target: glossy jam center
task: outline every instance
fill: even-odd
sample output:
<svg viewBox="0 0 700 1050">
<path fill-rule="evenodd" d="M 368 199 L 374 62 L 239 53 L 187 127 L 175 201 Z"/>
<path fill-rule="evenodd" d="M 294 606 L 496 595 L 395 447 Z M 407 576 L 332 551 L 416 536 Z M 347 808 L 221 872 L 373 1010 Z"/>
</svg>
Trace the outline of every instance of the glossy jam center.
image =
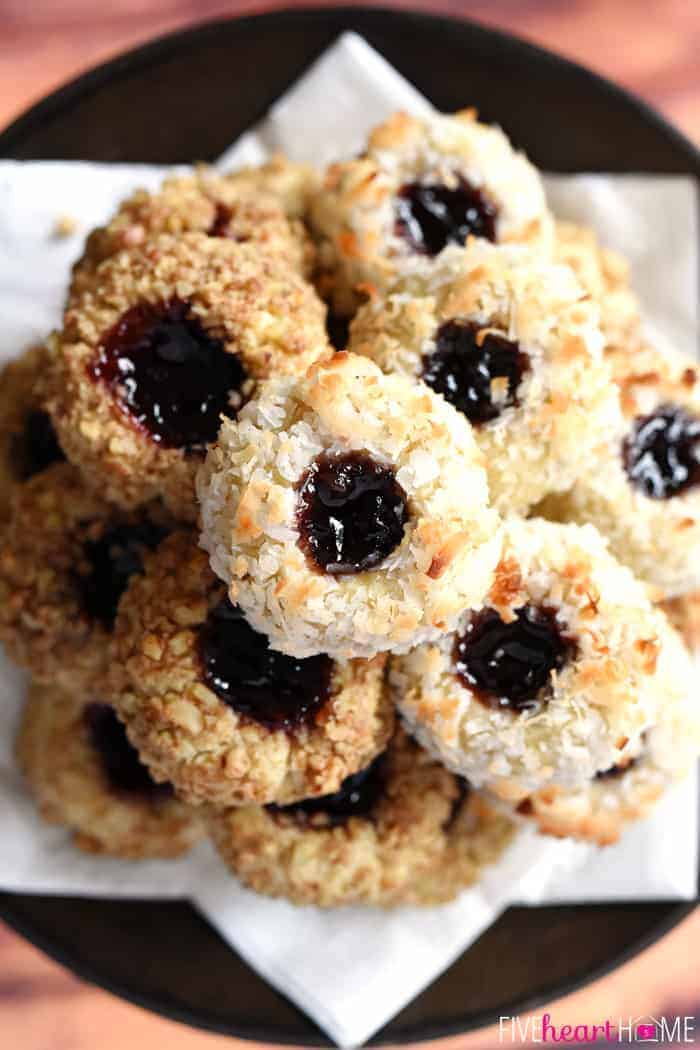
<svg viewBox="0 0 700 1050">
<path fill-rule="evenodd" d="M 404 239 L 415 252 L 435 257 L 447 244 L 464 244 L 469 235 L 495 242 L 496 238 L 495 226 L 497 215 L 496 207 L 482 191 L 470 185 L 465 179 L 458 177 L 454 187 L 438 184 L 413 182 L 402 186 L 395 200 L 396 234 Z"/>
<path fill-rule="evenodd" d="M 630 435 L 623 445 L 623 460 L 630 482 L 647 497 L 658 500 L 668 499 L 696 485 L 700 480 L 700 419 L 691 416 L 680 406 L 669 404 L 660 406 L 655 413 L 635 419 Z"/>
<path fill-rule="evenodd" d="M 552 610 L 527 605 L 515 610 L 515 619 L 506 624 L 494 609 L 488 608 L 473 615 L 463 634 L 456 639 L 453 657 L 456 674 L 483 704 L 490 707 L 519 711 L 539 709 L 546 700 L 552 672 L 561 669 L 574 653 L 573 643 L 565 637 Z"/>
<path fill-rule="evenodd" d="M 520 350 L 518 345 L 497 334 L 481 332 L 479 325 L 470 322 L 450 321 L 439 327 L 436 338 L 435 351 L 423 358 L 423 380 L 460 411 L 475 425 L 495 419 L 505 408 L 516 405 L 518 388 L 529 365 L 528 356 Z"/>
<path fill-rule="evenodd" d="M 84 718 L 91 743 L 99 755 L 105 775 L 114 791 L 130 795 L 141 795 L 154 800 L 172 798 L 173 792 L 170 783 L 158 784 L 152 778 L 146 766 L 141 762 L 137 751 L 128 740 L 125 729 L 111 706 L 101 703 L 92 703 L 87 706 L 84 713 Z"/>
<path fill-rule="evenodd" d="M 155 305 L 145 302 L 130 309 L 106 335 L 91 369 L 92 376 L 106 384 L 121 407 L 139 427 L 143 428 L 155 442 L 165 447 L 182 449 L 187 452 L 200 452 L 217 437 L 221 414 L 234 415 L 241 402 L 241 389 L 246 378 L 245 371 L 237 355 L 225 351 L 223 342 L 208 333 L 184 301 L 172 299 Z"/>
<path fill-rule="evenodd" d="M 17 435 L 16 441 L 13 442 L 12 457 L 17 466 L 18 477 L 22 480 L 26 480 L 41 472 L 54 463 L 65 460 L 65 456 L 59 444 L 49 415 L 42 411 L 34 411 L 27 416 L 22 433 Z"/>
<path fill-rule="evenodd" d="M 308 799 L 287 807 L 268 806 L 268 811 L 293 815 L 299 822 L 319 826 L 336 826 L 345 822 L 352 817 L 370 819 L 373 811 L 384 792 L 384 754 L 375 759 L 369 766 L 344 780 L 338 792 L 317 798 Z"/>
<path fill-rule="evenodd" d="M 119 601 L 132 575 L 142 573 L 144 554 L 149 550 L 154 550 L 167 534 L 167 529 L 145 520 L 138 523 L 124 523 L 113 526 L 98 539 L 84 544 L 83 553 L 87 571 L 79 575 L 78 582 L 84 609 L 89 617 L 98 621 L 108 630 L 113 627 Z"/>
<path fill-rule="evenodd" d="M 329 339 L 332 345 L 336 351 L 344 351 L 348 343 L 350 320 L 335 313 L 329 308 L 326 319 L 326 328 Z"/>
<path fill-rule="evenodd" d="M 199 647 L 204 683 L 237 712 L 273 730 L 292 730 L 304 724 L 312 724 L 320 710 L 330 697 L 333 661 L 325 655 L 297 659 L 272 650 L 266 637 L 249 626 L 240 610 L 226 598 L 213 609 L 200 629 Z"/>
<path fill-rule="evenodd" d="M 391 468 L 382 465 L 366 452 L 358 451 L 345 454 L 319 456 L 300 483 L 297 514 L 301 546 L 314 567 L 330 574 L 352 574 L 372 569 L 381 564 L 402 541 L 408 516 L 406 497 Z"/>
</svg>

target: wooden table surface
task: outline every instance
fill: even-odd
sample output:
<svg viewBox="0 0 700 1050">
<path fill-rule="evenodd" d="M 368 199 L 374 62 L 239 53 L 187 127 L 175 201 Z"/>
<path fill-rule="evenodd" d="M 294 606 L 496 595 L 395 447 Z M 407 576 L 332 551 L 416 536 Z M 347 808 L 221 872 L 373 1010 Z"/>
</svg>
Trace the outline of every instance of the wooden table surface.
<svg viewBox="0 0 700 1050">
<path fill-rule="evenodd" d="M 413 7 L 471 17 L 529 38 L 581 62 L 633 90 L 658 107 L 697 141 L 700 137 L 700 7 L 698 0 L 473 0 L 431 0 L 396 3 L 384 0 L 384 6 Z M 258 11 L 277 6 L 325 6 L 310 0 L 271 3 L 258 0 L 123 0 L 99 4 L 91 0 L 0 0 L 0 126 L 55 86 L 82 70 L 134 45 L 197 20 Z"/>
<path fill-rule="evenodd" d="M 700 0 L 498 0 L 470 3 L 441 0 L 412 6 L 469 16 L 527 37 L 586 64 L 646 98 L 696 141 L 700 139 Z M 264 9 L 275 5 L 211 0 L 126 0 L 101 4 L 88 0 L 0 0 L 0 127 L 38 98 L 81 70 L 141 41 L 200 19 Z M 10 1050 L 213 1050 L 235 1041 L 201 1033 L 161 1020 L 82 983 L 0 924 L 0 1048 Z M 602 1018 L 632 1015 L 700 1015 L 700 910 L 654 947 L 611 976 L 550 1007 L 554 1020 L 562 1024 L 592 1023 Z M 441 1050 L 487 1050 L 496 1045 L 497 1035 L 492 1030 L 440 1043 Z"/>
</svg>

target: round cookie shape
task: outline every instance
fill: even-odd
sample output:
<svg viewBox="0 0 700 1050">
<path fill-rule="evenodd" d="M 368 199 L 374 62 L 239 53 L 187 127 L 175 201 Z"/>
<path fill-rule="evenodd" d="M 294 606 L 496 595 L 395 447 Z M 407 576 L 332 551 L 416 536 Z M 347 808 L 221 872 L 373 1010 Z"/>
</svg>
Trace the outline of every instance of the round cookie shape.
<svg viewBox="0 0 700 1050">
<path fill-rule="evenodd" d="M 645 818 L 670 785 L 685 777 L 700 752 L 700 705 L 694 696 L 679 691 L 678 684 L 682 680 L 690 690 L 693 672 L 692 664 L 678 634 L 669 627 L 665 632 L 660 658 L 660 674 L 668 673 L 670 681 L 669 694 L 661 708 L 658 723 L 645 732 L 628 759 L 599 773 L 585 785 L 575 789 L 549 784 L 518 804 L 517 813 L 536 824 L 541 832 L 560 837 L 571 837 L 594 842 L 601 846 L 615 843 L 630 823 Z"/>
<path fill-rule="evenodd" d="M 384 659 L 339 663 L 320 655 L 303 662 L 271 650 L 266 639 L 255 632 L 229 603 L 224 585 L 211 573 L 206 556 L 190 533 L 172 535 L 148 562 L 145 577 L 133 581 L 121 604 L 116 630 L 118 663 L 126 672 L 113 700 L 130 738 L 157 780 L 171 780 L 180 796 L 194 804 L 239 805 L 275 802 L 285 804 L 304 797 L 331 793 L 382 750 L 392 729 L 393 712 L 383 684 Z"/>
<path fill-rule="evenodd" d="M 373 362 L 357 355 L 341 353 L 311 368 L 303 378 L 270 380 L 232 422 L 225 421 L 198 477 L 197 488 L 201 506 L 202 540 L 215 572 L 227 583 L 232 601 L 238 603 L 255 629 L 268 634 L 275 649 L 302 657 L 324 652 L 339 657 L 369 657 L 380 651 L 407 647 L 447 631 L 466 604 L 476 608 L 489 588 L 500 551 L 499 517 L 489 505 L 484 462 L 465 419 L 426 387 L 400 375 L 385 376 Z"/>
<path fill-rule="evenodd" d="M 222 414 L 233 415 L 261 379 L 273 373 L 286 375 L 304 370 L 317 357 L 330 353 L 325 334 L 325 309 L 313 290 L 283 259 L 258 251 L 254 245 L 191 232 L 177 237 L 163 235 L 136 248 L 113 255 L 100 265 L 93 281 L 65 312 L 63 330 L 52 338 L 47 405 L 67 457 L 80 466 L 89 482 L 120 506 L 131 508 L 160 496 L 178 518 L 195 520 L 194 474 L 209 442 L 215 438 Z"/>
<path fill-rule="evenodd" d="M 44 409 L 42 385 L 48 361 L 45 345 L 36 345 L 7 363 L 0 373 L 0 521 L 6 520 L 9 513 L 11 495 L 15 486 L 65 458 L 48 415 Z"/>
<path fill-rule="evenodd" d="M 29 691 L 16 743 L 17 759 L 44 821 L 71 829 L 74 844 L 84 851 L 127 859 L 168 858 L 184 855 L 203 836 L 203 826 L 195 810 L 178 800 L 169 785 L 155 783 L 127 740 L 125 732 L 112 707 L 100 699 L 72 690 L 64 692 L 54 686 L 33 685 Z"/>
<path fill-rule="evenodd" d="M 349 349 L 372 358 L 386 373 L 398 372 L 423 380 L 461 412 L 473 426 L 475 439 L 484 456 L 492 501 L 501 512 L 522 512 L 549 492 L 567 490 L 589 462 L 619 413 L 608 367 L 603 359 L 598 307 L 585 294 L 569 268 L 518 251 L 475 242 L 464 249 L 447 249 L 428 278 L 402 281 L 384 299 L 376 298 L 362 307 L 352 323 Z"/>
<path fill-rule="evenodd" d="M 123 202 L 107 224 L 92 231 L 86 241 L 84 253 L 73 268 L 68 300 L 71 304 L 92 287 L 98 277 L 96 271 L 103 261 L 122 251 L 143 247 L 149 241 L 162 234 L 178 237 L 186 233 L 197 233 L 254 245 L 258 250 L 282 256 L 292 269 L 304 274 L 310 273 L 313 265 L 313 250 L 300 222 L 288 220 L 282 200 L 269 188 L 269 183 L 284 182 L 282 171 L 270 180 L 262 173 L 256 178 L 257 169 L 248 169 L 241 178 L 236 174 L 222 175 L 202 165 L 189 175 L 168 177 L 157 191 L 138 190 Z"/>
<path fill-rule="evenodd" d="M 453 899 L 461 890 L 478 881 L 485 867 L 497 860 L 513 835 L 514 823 L 467 789 L 464 784 L 426 754 L 403 731 L 398 731 L 386 751 L 333 795 L 288 807 L 240 807 L 208 812 L 208 829 L 224 861 L 241 882 L 258 893 L 287 899 L 299 905 L 323 907 L 362 904 L 388 908 L 401 905 L 434 905 Z"/>
<path fill-rule="evenodd" d="M 620 394 L 621 416 L 595 459 L 569 492 L 546 499 L 540 512 L 557 520 L 593 522 L 609 541 L 612 552 L 640 578 L 657 589 L 659 597 L 670 598 L 696 590 L 700 584 L 700 370 L 695 362 L 684 355 L 663 353 L 648 347 L 609 356 Z"/>
<path fill-rule="evenodd" d="M 593 229 L 567 221 L 556 221 L 554 233 L 554 256 L 556 261 L 569 266 L 574 272 L 580 283 L 600 309 L 600 324 L 607 350 L 615 351 L 625 347 L 638 347 L 641 342 L 641 327 L 640 304 L 630 285 L 629 263 L 619 252 L 603 247 Z"/>
<path fill-rule="evenodd" d="M 68 463 L 58 463 L 15 488 L 0 552 L 0 638 L 12 658 L 40 681 L 71 689 L 100 691 L 110 666 L 112 634 L 117 605 L 130 576 L 142 570 L 144 552 L 157 546 L 172 526 L 169 518 L 158 505 L 131 512 L 119 511 L 85 485 L 78 471 Z"/>
<path fill-rule="evenodd" d="M 667 620 L 649 602 L 644 586 L 610 556 L 603 540 L 593 527 L 563 526 L 536 519 L 506 521 L 503 556 L 483 610 L 465 611 L 455 632 L 392 661 L 389 683 L 407 727 L 428 750 L 477 787 L 486 787 L 502 798 L 519 800 L 552 782 L 574 788 L 633 754 L 642 733 L 655 722 L 673 680 L 671 675 L 657 673 Z"/>
<path fill-rule="evenodd" d="M 429 274 L 448 245 L 463 246 L 471 236 L 502 244 L 520 244 L 545 252 L 551 251 L 552 225 L 539 175 L 523 154 L 516 152 L 500 128 L 479 123 L 472 109 L 452 115 L 435 114 L 417 119 L 398 112 L 371 133 L 366 151 L 360 157 L 331 166 L 311 206 L 310 221 L 319 241 L 319 263 L 326 276 L 336 312 L 352 315 L 362 293 L 383 293 L 396 279 L 417 271 Z"/>
</svg>

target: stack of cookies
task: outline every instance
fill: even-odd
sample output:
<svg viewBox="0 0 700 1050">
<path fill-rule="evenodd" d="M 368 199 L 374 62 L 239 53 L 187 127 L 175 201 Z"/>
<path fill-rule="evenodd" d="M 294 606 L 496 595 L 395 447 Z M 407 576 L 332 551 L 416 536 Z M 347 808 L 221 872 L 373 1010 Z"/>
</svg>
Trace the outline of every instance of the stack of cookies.
<svg viewBox="0 0 700 1050">
<path fill-rule="evenodd" d="M 81 849 L 131 859 L 178 856 L 207 834 L 236 878 L 257 892 L 317 906 L 439 904 L 475 883 L 527 823 L 549 834 L 611 844 L 690 768 L 700 749 L 700 704 L 689 694 L 700 603 L 700 372 L 692 360 L 647 346 L 625 262 L 586 229 L 557 221 L 548 210 L 539 173 L 502 133 L 467 111 L 417 120 L 398 113 L 373 131 L 362 155 L 320 174 L 282 159 L 224 176 L 203 168 L 126 199 L 108 224 L 92 232 L 72 273 L 61 329 L 8 365 L 0 380 L 0 641 L 32 678 L 16 752 L 43 819 L 69 828 Z"/>
</svg>

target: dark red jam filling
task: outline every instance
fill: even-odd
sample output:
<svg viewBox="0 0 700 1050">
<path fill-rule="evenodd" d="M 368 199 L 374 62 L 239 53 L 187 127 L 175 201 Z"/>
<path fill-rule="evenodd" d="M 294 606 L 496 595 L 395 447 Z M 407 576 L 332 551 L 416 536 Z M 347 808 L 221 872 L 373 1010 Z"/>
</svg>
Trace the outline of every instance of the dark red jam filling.
<svg viewBox="0 0 700 1050">
<path fill-rule="evenodd" d="M 641 756 L 635 756 L 617 765 L 615 765 L 606 770 L 599 772 L 595 775 L 595 780 L 603 780 L 616 779 L 621 777 L 637 764 Z"/>
<path fill-rule="evenodd" d="M 529 356 L 520 350 L 518 343 L 492 333 L 480 335 L 480 325 L 470 322 L 448 321 L 437 330 L 435 351 L 423 358 L 423 380 L 466 416 L 472 424 L 481 424 L 497 418 L 504 409 L 518 404 L 517 392 L 524 375 L 529 369 Z"/>
<path fill-rule="evenodd" d="M 349 335 L 350 319 L 337 315 L 329 308 L 326 319 L 326 328 L 329 339 L 332 345 L 336 351 L 344 351 L 348 343 Z"/>
<path fill-rule="evenodd" d="M 574 654 L 576 646 L 563 632 L 553 611 L 547 608 L 527 605 L 515 610 L 513 621 L 505 623 L 494 609 L 488 608 L 472 616 L 464 632 L 456 639 L 453 656 L 457 676 L 485 706 L 518 711 L 536 711 L 546 702 L 552 672 L 561 669 Z"/>
<path fill-rule="evenodd" d="M 636 418 L 629 436 L 623 444 L 623 462 L 631 484 L 651 499 L 661 500 L 673 497 L 695 485 L 700 481 L 700 419 L 691 416 L 682 407 L 672 404 L 660 405 L 653 414 Z"/>
<path fill-rule="evenodd" d="M 461 177 L 457 177 L 456 185 L 451 188 L 442 184 L 424 184 L 416 182 L 403 185 L 395 198 L 396 234 L 404 239 L 415 252 L 435 257 L 447 244 L 463 245 L 469 235 L 495 242 L 497 209 L 488 196 Z"/>
<path fill-rule="evenodd" d="M 133 575 L 142 573 L 144 556 L 147 551 L 154 550 L 165 537 L 168 530 L 147 520 L 136 523 L 120 523 L 110 528 L 97 540 L 85 542 L 82 552 L 88 571 L 78 574 L 77 580 L 85 612 L 90 618 L 99 621 L 108 631 L 113 627 L 119 601 Z"/>
<path fill-rule="evenodd" d="M 408 516 L 406 496 L 396 480 L 393 470 L 379 463 L 367 452 L 357 451 L 352 453 L 319 456 L 303 477 L 299 487 L 297 515 L 301 546 L 310 562 L 318 569 L 330 574 L 353 574 L 372 569 L 380 565 L 402 541 Z"/>
<path fill-rule="evenodd" d="M 111 706 L 101 703 L 92 703 L 87 706 L 84 713 L 84 719 L 89 735 L 90 742 L 99 755 L 105 775 L 113 791 L 132 796 L 141 796 L 153 800 L 164 800 L 173 796 L 172 786 L 167 783 L 156 783 L 152 778 L 147 768 L 141 761 L 137 751 L 128 740 L 125 729 Z"/>
<path fill-rule="evenodd" d="M 42 411 L 34 411 L 27 416 L 23 430 L 13 442 L 12 455 L 17 471 L 17 476 L 22 480 L 27 480 L 46 469 L 53 464 L 65 460 L 65 456 L 59 444 L 49 415 Z"/>
<path fill-rule="evenodd" d="M 374 809 L 384 794 L 385 774 L 384 753 L 375 759 L 369 766 L 344 780 L 338 792 L 321 797 L 308 799 L 292 805 L 283 807 L 272 805 L 267 807 L 269 812 L 291 815 L 301 823 L 321 827 L 338 826 L 353 817 L 371 820 Z"/>
<path fill-rule="evenodd" d="M 214 237 L 229 237 L 229 228 L 233 214 L 231 209 L 219 201 L 215 206 L 215 213 L 211 225 L 207 231 L 208 235 Z"/>
<path fill-rule="evenodd" d="M 293 731 L 303 725 L 313 724 L 320 710 L 330 698 L 333 661 L 325 654 L 298 660 L 270 648 L 266 637 L 249 626 L 241 611 L 226 598 L 211 610 L 199 633 L 199 649 L 204 683 L 222 700 L 240 714 L 272 730 Z"/>
<path fill-rule="evenodd" d="M 233 416 L 240 404 L 246 373 L 237 355 L 226 351 L 221 340 L 210 335 L 191 311 L 187 302 L 175 298 L 156 304 L 142 303 L 128 310 L 105 336 L 90 370 L 92 377 L 106 384 L 123 411 L 157 443 L 165 447 L 182 449 L 188 453 L 199 453 L 217 437 L 221 414 Z"/>
</svg>

